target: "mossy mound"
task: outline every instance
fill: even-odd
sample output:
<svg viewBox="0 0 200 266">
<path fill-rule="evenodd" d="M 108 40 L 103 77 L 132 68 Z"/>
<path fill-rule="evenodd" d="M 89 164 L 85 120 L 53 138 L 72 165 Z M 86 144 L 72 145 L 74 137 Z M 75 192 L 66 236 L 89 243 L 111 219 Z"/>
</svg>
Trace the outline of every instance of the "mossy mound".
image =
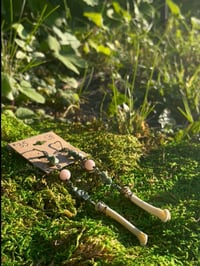
<svg viewBox="0 0 200 266">
<path fill-rule="evenodd" d="M 15 116 L 7 115 L 3 113 L 1 116 L 1 132 L 2 140 L 9 143 L 9 142 L 13 142 L 18 140 L 30 137 L 39 133 L 37 131 L 33 129 L 29 126 L 23 123 L 23 121 L 16 118 Z"/>
<path fill-rule="evenodd" d="M 132 136 L 118 135 L 106 132 L 101 126 L 57 123 L 50 122 L 36 123 L 30 127 L 13 117 L 2 115 L 2 264 L 7 266 L 14 265 L 72 265 L 119 266 L 178 265 L 194 266 L 199 265 L 199 225 L 200 185 L 199 181 L 200 165 L 200 144 L 189 142 L 168 144 L 153 151 L 146 157 L 142 157 L 142 145 Z M 143 231 L 148 234 L 149 238 L 147 248 L 139 246 L 138 239 L 116 222 L 96 211 L 93 205 L 79 200 L 71 194 L 67 187 L 58 177 L 58 173 L 46 176 L 28 163 L 17 154 L 7 149 L 8 143 L 51 130 L 55 132 L 73 145 L 83 150 L 91 155 L 102 170 L 108 170 L 109 173 L 118 184 L 128 184 L 138 196 L 150 203 L 163 209 L 170 209 L 173 219 L 167 223 L 163 223 L 156 217 L 152 216 L 130 202 L 116 191 L 110 190 L 91 174 L 85 172 L 77 165 L 71 165 L 72 181 L 81 188 L 89 191 L 94 201 L 103 201 Z"/>
<path fill-rule="evenodd" d="M 56 265 L 78 265 L 84 261 L 84 265 L 90 265 L 90 261 L 99 260 L 109 264 L 116 254 L 125 250 L 121 244 L 116 239 L 115 233 L 101 222 L 100 216 L 89 204 L 83 207 L 79 206 L 79 214 L 77 214 L 77 204 L 75 200 L 68 191 L 67 187 L 58 179 L 57 173 L 47 177 L 28 163 L 20 156 L 7 148 L 8 143 L 23 139 L 51 130 L 58 134 L 70 143 L 91 154 L 96 159 L 98 164 L 105 169 L 112 169 L 112 173 L 119 171 L 129 170 L 135 168 L 141 155 L 141 146 L 137 139 L 131 136 L 119 136 L 99 130 L 90 130 L 89 128 L 78 125 L 55 124 L 51 122 L 41 125 L 39 130 L 38 125 L 30 127 L 15 117 L 8 115 L 2 114 L 2 178 L 2 262 L 6 265 L 48 265 L 53 262 Z M 96 215 L 97 219 L 91 219 L 89 215 L 87 220 L 82 213 L 85 208 L 87 214 Z M 75 174 L 77 170 L 81 175 L 80 169 L 72 168 L 71 171 Z"/>
</svg>

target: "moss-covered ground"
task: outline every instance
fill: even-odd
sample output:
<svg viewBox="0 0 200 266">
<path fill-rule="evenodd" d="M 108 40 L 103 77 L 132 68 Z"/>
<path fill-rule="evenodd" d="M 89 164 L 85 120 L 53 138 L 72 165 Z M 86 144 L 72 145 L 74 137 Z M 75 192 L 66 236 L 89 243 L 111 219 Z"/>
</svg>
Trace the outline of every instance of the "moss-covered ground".
<svg viewBox="0 0 200 266">
<path fill-rule="evenodd" d="M 1 183 L 2 201 L 2 254 L 2 265 L 6 266 L 25 265 L 97 265 L 127 265 L 200 265 L 200 226 L 200 144 L 190 142 L 172 143 L 153 150 L 147 155 L 143 157 L 143 148 L 133 136 L 112 134 L 104 131 L 96 125 L 96 127 L 48 122 L 27 126 L 17 119 L 2 115 L 2 179 Z M 47 176 L 27 163 L 24 159 L 7 148 L 8 143 L 29 137 L 52 130 L 67 141 L 88 153 L 95 159 L 99 167 L 103 170 L 107 170 L 119 185 L 129 185 L 139 197 L 158 207 L 169 209 L 172 217 L 170 222 L 163 223 L 157 218 L 150 215 L 124 198 L 116 192 L 101 184 L 96 177 L 84 172 L 76 165 L 69 166 L 73 182 L 90 193 L 94 199 L 103 201 L 149 235 L 148 245 L 144 247 L 140 246 L 137 238 L 116 222 L 96 211 L 93 206 L 76 198 L 69 192 L 67 186 L 58 177 L 58 173 Z"/>
</svg>

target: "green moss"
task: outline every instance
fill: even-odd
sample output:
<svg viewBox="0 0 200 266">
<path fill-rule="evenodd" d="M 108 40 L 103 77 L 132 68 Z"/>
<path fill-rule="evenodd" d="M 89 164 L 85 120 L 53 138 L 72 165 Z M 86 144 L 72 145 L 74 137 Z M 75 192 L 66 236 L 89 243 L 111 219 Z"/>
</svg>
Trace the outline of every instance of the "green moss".
<svg viewBox="0 0 200 266">
<path fill-rule="evenodd" d="M 199 183 L 200 163 L 200 145 L 196 143 L 182 143 L 164 146 L 151 152 L 147 157 L 141 159 L 142 151 L 142 146 L 133 136 L 108 133 L 101 127 L 95 125 L 85 126 L 74 124 L 67 124 L 50 122 L 28 126 L 15 118 L 3 114 L 2 119 L 2 259 L 3 265 L 121 265 L 129 266 L 136 265 L 199 265 L 199 211 L 200 187 Z M 103 201 L 149 235 L 148 248 L 140 247 L 137 238 L 115 221 L 95 211 L 94 206 L 80 201 L 70 194 L 67 187 L 58 178 L 58 172 L 49 176 L 45 176 L 27 163 L 23 158 L 7 149 L 7 143 L 50 130 L 53 131 L 75 146 L 90 154 L 94 158 L 101 169 L 108 170 L 111 176 L 120 184 L 129 184 L 137 195 L 156 206 L 170 209 L 172 216 L 172 220 L 164 224 L 156 218 L 148 214 L 115 192 L 100 184 L 93 175 L 85 172 L 77 165 L 70 166 L 74 183 L 90 192 L 93 198 L 98 201 Z"/>
<path fill-rule="evenodd" d="M 26 138 L 34 135 L 38 134 L 38 131 L 34 130 L 29 126 L 23 123 L 23 121 L 16 118 L 16 117 L 9 115 L 7 115 L 3 113 L 1 116 L 1 127 L 2 139 L 3 141 L 12 142 Z"/>
</svg>

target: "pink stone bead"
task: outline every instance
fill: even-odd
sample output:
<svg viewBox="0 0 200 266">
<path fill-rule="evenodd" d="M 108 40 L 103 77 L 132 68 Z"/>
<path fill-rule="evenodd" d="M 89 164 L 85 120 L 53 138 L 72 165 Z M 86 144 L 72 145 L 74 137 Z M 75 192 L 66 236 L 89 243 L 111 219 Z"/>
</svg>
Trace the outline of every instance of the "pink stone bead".
<svg viewBox="0 0 200 266">
<path fill-rule="evenodd" d="M 65 169 L 61 170 L 61 171 L 59 176 L 61 180 L 66 181 L 64 180 L 69 180 L 71 176 L 71 172 L 69 170 Z"/>
<path fill-rule="evenodd" d="M 84 163 L 84 165 L 85 169 L 89 171 L 93 171 L 95 167 L 95 162 L 92 160 L 86 160 Z"/>
</svg>

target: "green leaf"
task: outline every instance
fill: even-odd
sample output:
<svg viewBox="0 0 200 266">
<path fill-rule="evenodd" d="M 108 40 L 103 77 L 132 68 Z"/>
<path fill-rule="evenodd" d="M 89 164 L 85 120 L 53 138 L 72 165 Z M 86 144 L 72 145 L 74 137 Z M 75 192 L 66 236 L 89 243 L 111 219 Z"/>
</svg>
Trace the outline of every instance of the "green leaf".
<svg viewBox="0 0 200 266">
<path fill-rule="evenodd" d="M 179 6 L 176 4 L 171 0 L 166 0 L 166 2 L 169 8 L 172 13 L 172 14 L 181 16 L 181 12 Z"/>
<path fill-rule="evenodd" d="M 77 74 L 79 74 L 79 72 L 75 65 L 71 62 L 70 58 L 66 55 L 65 54 L 55 53 L 54 56 L 56 58 L 61 62 L 69 69 L 76 73 Z"/>
<path fill-rule="evenodd" d="M 55 53 L 59 53 L 59 52 L 61 48 L 59 43 L 56 38 L 50 35 L 49 35 L 47 39 L 47 42 L 50 50 L 51 50 Z"/>
<path fill-rule="evenodd" d="M 193 134 L 199 134 L 200 132 L 200 120 L 198 121 L 194 121 L 191 126 L 190 130 L 191 130 Z"/>
<path fill-rule="evenodd" d="M 59 94 L 59 99 L 62 103 L 64 105 L 79 104 L 80 100 L 79 95 L 72 90 L 64 90 L 64 91 L 60 89 L 58 90 Z"/>
<path fill-rule="evenodd" d="M 52 27 L 54 28 L 52 28 L 55 33 L 59 38 L 60 40 L 60 44 L 63 45 L 70 45 L 75 51 L 79 46 L 80 48 L 80 44 L 81 44 L 79 40 L 73 35 L 67 32 L 63 33 L 60 29 L 54 26 Z"/>
<path fill-rule="evenodd" d="M 37 58 L 41 59 L 46 57 L 45 56 L 43 53 L 39 52 L 35 51 L 37 52 L 33 52 L 31 55 L 33 59 L 39 59 Z"/>
<path fill-rule="evenodd" d="M 102 53 L 106 55 L 110 55 L 111 54 L 111 50 L 110 48 L 103 45 L 99 45 L 92 40 L 89 40 L 89 45 L 97 51 L 97 52 Z"/>
<path fill-rule="evenodd" d="M 91 39 L 89 39 L 88 42 L 89 45 L 97 51 L 98 51 L 98 44 Z"/>
<path fill-rule="evenodd" d="M 111 53 L 111 52 L 110 48 L 107 47 L 103 45 L 99 45 L 98 48 L 98 52 L 100 52 L 106 55 L 110 55 Z"/>
<path fill-rule="evenodd" d="M 68 77 L 67 78 L 65 74 L 65 76 L 59 75 L 58 74 L 59 79 L 63 82 L 67 84 L 65 85 L 70 88 L 78 88 L 79 83 L 77 81 L 75 78 Z"/>
<path fill-rule="evenodd" d="M 195 17 L 191 17 L 191 22 L 194 29 L 200 30 L 200 19 L 199 19 Z"/>
<path fill-rule="evenodd" d="M 119 3 L 115 2 L 112 3 L 112 4 L 114 8 L 115 12 L 119 14 L 120 13 L 122 9 Z"/>
<path fill-rule="evenodd" d="M 29 60 L 27 59 L 31 59 L 32 58 L 25 53 L 20 50 L 18 52 L 17 50 L 16 57 L 16 58 L 21 60 L 25 59 Z"/>
<path fill-rule="evenodd" d="M 102 15 L 100 14 L 102 13 L 90 12 L 84 12 L 84 16 L 88 18 L 90 20 L 96 25 L 101 28 L 104 28 L 103 19 Z"/>
<path fill-rule="evenodd" d="M 79 72 L 77 68 L 74 64 L 74 62 L 78 64 L 78 61 L 74 54 L 73 56 L 72 56 L 67 53 L 68 52 L 62 51 L 61 52 L 61 47 L 59 43 L 56 38 L 50 35 L 49 35 L 47 40 L 49 47 L 53 52 L 53 56 L 66 66 L 66 67 L 74 72 L 74 73 L 79 74 Z"/>
<path fill-rule="evenodd" d="M 24 50 L 24 51 L 31 52 L 33 51 L 32 47 L 31 47 L 24 41 L 17 38 L 15 38 L 15 40 L 16 44 Z"/>
<path fill-rule="evenodd" d="M 183 108 L 177 107 L 178 109 L 185 118 L 191 123 L 195 122 L 194 121 L 189 105 L 187 98 L 184 97 L 183 100 L 183 102 L 185 110 L 181 109 Z"/>
<path fill-rule="evenodd" d="M 22 81 L 20 84 L 19 89 L 20 92 L 25 95 L 32 100 L 38 103 L 42 103 L 41 104 L 45 103 L 45 98 L 39 93 L 34 89 L 32 88 L 30 83 L 26 81 Z"/>
<path fill-rule="evenodd" d="M 112 4 L 114 9 L 117 14 L 121 16 L 122 14 L 122 16 L 126 22 L 130 22 L 132 18 L 131 17 L 130 13 L 123 9 L 118 2 L 113 2 Z"/>
<path fill-rule="evenodd" d="M 70 62 L 76 66 L 81 68 L 85 68 L 86 66 L 86 61 L 83 59 L 79 57 L 74 54 L 69 53 L 68 55 L 67 53 L 67 57 L 69 61 L 70 59 Z"/>
<path fill-rule="evenodd" d="M 17 33 L 20 38 L 25 40 L 26 38 L 27 40 L 28 35 L 29 35 L 24 28 L 24 26 L 23 25 L 19 23 L 16 23 L 12 25 L 12 29 L 13 27 L 15 29 Z"/>
<path fill-rule="evenodd" d="M 83 0 L 86 4 L 90 6 L 94 6 L 98 5 L 99 1 L 97 0 Z"/>
<path fill-rule="evenodd" d="M 14 101 L 14 95 L 17 91 L 16 87 L 17 83 L 15 79 L 11 76 L 8 74 L 3 72 L 2 74 L 1 72 L 1 82 L 2 92 L 2 96 L 3 96 L 12 101 L 13 99 Z"/>
<path fill-rule="evenodd" d="M 31 109 L 22 107 L 20 107 L 16 110 L 15 114 L 18 118 L 23 119 L 27 118 L 31 118 L 35 116 L 35 114 Z"/>
</svg>

